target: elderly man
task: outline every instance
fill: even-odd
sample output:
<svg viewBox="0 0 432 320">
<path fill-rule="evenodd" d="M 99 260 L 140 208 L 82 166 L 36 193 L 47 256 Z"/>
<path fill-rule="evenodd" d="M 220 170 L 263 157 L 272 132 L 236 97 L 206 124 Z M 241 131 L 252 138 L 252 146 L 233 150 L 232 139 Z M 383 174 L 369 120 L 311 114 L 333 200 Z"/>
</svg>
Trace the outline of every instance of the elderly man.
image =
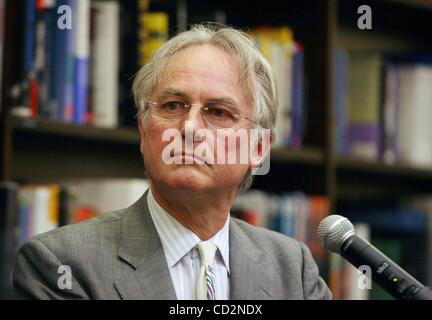
<svg viewBox="0 0 432 320">
<path fill-rule="evenodd" d="M 51 299 L 76 298 L 93 299 L 331 299 L 331 293 L 319 274 L 310 252 L 304 244 L 278 233 L 253 226 L 230 217 L 230 209 L 237 192 L 248 188 L 252 180 L 252 172 L 268 153 L 273 137 L 263 133 L 274 128 L 278 103 L 276 90 L 270 66 L 246 35 L 232 28 L 197 25 L 166 42 L 136 76 L 133 91 L 138 110 L 138 120 L 141 139 L 141 150 L 151 187 L 135 204 L 123 210 L 107 213 L 79 224 L 66 226 L 32 238 L 24 244 L 17 255 L 13 278 L 14 288 L 18 296 L 26 298 Z M 67 272 L 70 276 L 69 284 L 63 277 Z M 245 140 L 239 132 L 248 133 Z M 253 129 L 258 130 L 259 134 L 251 135 Z M 244 146 L 249 147 L 245 156 Z"/>
</svg>

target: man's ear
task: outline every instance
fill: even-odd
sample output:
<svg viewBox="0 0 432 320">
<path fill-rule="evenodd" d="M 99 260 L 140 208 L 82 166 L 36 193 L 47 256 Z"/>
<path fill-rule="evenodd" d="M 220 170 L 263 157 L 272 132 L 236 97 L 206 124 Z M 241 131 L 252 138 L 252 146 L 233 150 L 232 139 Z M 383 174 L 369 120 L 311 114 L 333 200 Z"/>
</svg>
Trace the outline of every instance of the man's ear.
<svg viewBox="0 0 432 320">
<path fill-rule="evenodd" d="M 254 139 L 251 139 L 250 150 L 250 160 L 249 169 L 254 169 L 259 167 L 262 163 L 270 151 L 271 146 L 273 142 L 274 136 L 273 131 L 269 129 L 259 129 L 259 136 Z"/>
<path fill-rule="evenodd" d="M 143 122 L 143 118 L 142 113 L 139 113 L 138 116 L 138 123 L 140 135 L 140 150 L 141 154 L 143 154 L 144 146 L 145 134 L 146 134 L 144 130 Z"/>
</svg>

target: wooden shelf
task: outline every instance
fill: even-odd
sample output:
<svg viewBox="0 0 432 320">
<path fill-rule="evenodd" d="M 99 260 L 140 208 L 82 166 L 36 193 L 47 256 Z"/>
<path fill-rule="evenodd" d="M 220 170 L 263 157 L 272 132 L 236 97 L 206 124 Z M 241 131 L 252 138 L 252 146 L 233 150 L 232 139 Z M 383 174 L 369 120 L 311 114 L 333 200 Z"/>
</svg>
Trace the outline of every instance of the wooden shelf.
<svg viewBox="0 0 432 320">
<path fill-rule="evenodd" d="M 431 179 L 432 181 L 432 167 L 416 167 L 411 165 L 400 163 L 390 164 L 379 161 L 375 161 L 364 159 L 355 158 L 338 156 L 336 159 L 337 169 L 344 170 L 357 171 L 362 173 L 375 174 L 390 176 L 396 176 L 405 178 L 426 179 L 426 180 Z"/>
<path fill-rule="evenodd" d="M 306 164 L 312 164 L 319 165 L 324 163 L 324 152 L 318 148 L 306 147 L 298 150 L 286 148 L 273 148 L 271 151 L 271 161 L 288 162 L 298 162 Z"/>
<path fill-rule="evenodd" d="M 362 159 L 337 156 L 336 161 L 337 200 L 349 199 L 349 201 L 382 200 L 399 200 L 411 195 L 427 194 L 431 192 L 432 178 L 432 168 L 422 168 L 400 163 L 392 164 Z"/>
<path fill-rule="evenodd" d="M 432 10 L 432 2 L 428 0 L 380 0 L 382 1 L 396 4 L 400 4 L 410 6 L 419 8 L 423 9 L 427 9 Z"/>
<path fill-rule="evenodd" d="M 132 128 L 100 128 L 88 125 L 79 125 L 44 119 L 28 119 L 13 117 L 11 122 L 13 140 L 11 148 L 12 155 L 11 168 L 11 178 L 16 181 L 33 182 L 55 182 L 62 179 L 81 178 L 98 178 L 105 177 L 134 178 L 143 176 L 144 168 L 139 148 L 140 138 L 138 129 Z"/>
<path fill-rule="evenodd" d="M 116 142 L 128 144 L 139 144 L 140 138 L 138 128 L 102 128 L 89 125 L 80 125 L 53 120 L 36 118 L 32 119 L 13 117 L 12 120 L 12 124 L 13 132 L 25 132 L 42 134 L 90 140 L 98 140 L 108 142 Z"/>
</svg>

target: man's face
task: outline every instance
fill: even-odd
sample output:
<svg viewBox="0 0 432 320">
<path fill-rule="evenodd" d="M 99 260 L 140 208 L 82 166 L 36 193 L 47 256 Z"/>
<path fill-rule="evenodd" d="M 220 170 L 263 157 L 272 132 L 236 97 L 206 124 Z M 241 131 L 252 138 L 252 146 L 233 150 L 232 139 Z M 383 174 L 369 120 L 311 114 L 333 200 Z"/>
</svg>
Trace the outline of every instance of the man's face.
<svg viewBox="0 0 432 320">
<path fill-rule="evenodd" d="M 222 50 L 210 45 L 200 45 L 191 47 L 183 50 L 171 58 L 166 67 L 161 81 L 153 90 L 151 102 L 163 101 L 171 96 L 190 105 L 199 106 L 191 109 L 187 112 L 184 118 L 177 120 L 168 120 L 155 116 L 151 105 L 145 127 L 140 125 L 141 141 L 141 152 L 143 156 L 145 166 L 153 182 L 170 190 L 209 191 L 214 191 L 231 188 L 236 189 L 250 167 L 248 163 L 238 160 L 240 152 L 240 139 L 236 139 L 236 148 L 230 148 L 225 138 L 217 139 L 217 129 L 206 122 L 201 113 L 200 107 L 208 105 L 210 101 L 226 101 L 235 106 L 237 113 L 252 119 L 253 113 L 253 104 L 240 85 L 238 70 L 238 63 L 230 56 Z M 205 155 L 213 158 L 213 163 L 205 162 L 196 157 L 181 154 L 175 158 L 177 163 L 166 163 L 163 158 L 164 150 L 168 150 L 170 141 L 164 141 L 163 136 L 170 129 L 175 129 L 181 132 L 182 149 L 183 153 L 195 150 L 202 144 L 209 144 L 210 148 L 214 153 Z M 193 147 L 186 149 L 186 121 L 189 126 L 193 126 L 193 136 L 201 129 L 207 129 L 213 133 L 214 141 L 206 138 L 199 141 L 193 141 Z M 235 163 L 224 161 L 220 162 L 216 160 L 219 148 L 224 142 L 226 154 L 233 151 L 239 155 Z M 252 126 L 248 121 L 243 119 L 234 129 L 249 130 Z M 169 155 L 174 156 L 172 150 Z M 177 164 L 180 160 L 184 164 Z"/>
</svg>

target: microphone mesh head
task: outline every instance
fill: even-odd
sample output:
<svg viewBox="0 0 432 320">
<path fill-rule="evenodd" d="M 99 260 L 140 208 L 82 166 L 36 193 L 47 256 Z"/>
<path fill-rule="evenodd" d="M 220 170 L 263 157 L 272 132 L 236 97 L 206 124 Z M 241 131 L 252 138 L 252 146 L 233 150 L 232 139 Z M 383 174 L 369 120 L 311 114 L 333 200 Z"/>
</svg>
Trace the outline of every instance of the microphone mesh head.
<svg viewBox="0 0 432 320">
<path fill-rule="evenodd" d="M 346 218 L 342 216 L 338 215 L 330 215 L 322 220 L 319 225 L 317 230 L 317 234 L 319 241 L 324 248 L 332 252 L 339 253 L 341 246 L 346 239 L 350 236 L 354 234 L 354 228 L 351 222 Z"/>
</svg>

